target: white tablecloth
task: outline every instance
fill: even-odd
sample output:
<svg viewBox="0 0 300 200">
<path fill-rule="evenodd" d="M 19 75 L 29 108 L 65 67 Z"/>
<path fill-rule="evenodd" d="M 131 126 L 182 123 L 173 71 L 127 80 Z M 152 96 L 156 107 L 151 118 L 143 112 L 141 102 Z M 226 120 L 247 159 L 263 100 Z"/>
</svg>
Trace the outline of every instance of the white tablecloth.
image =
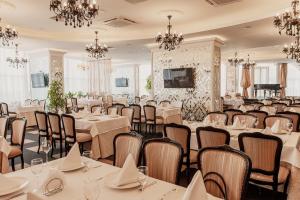
<svg viewBox="0 0 300 200">
<path fill-rule="evenodd" d="M 101 100 L 91 99 L 78 99 L 78 105 L 83 106 L 88 106 L 89 108 L 95 105 L 102 105 L 103 102 Z"/>
<path fill-rule="evenodd" d="M 25 117 L 27 120 L 27 126 L 34 126 L 36 125 L 36 121 L 34 113 L 36 111 L 42 111 L 44 110 L 43 106 L 20 106 L 22 107 L 17 107 L 16 109 L 17 117 L 22 118 L 20 117 Z"/>
<path fill-rule="evenodd" d="M 238 109 L 240 105 L 243 105 L 244 104 L 244 100 L 242 99 L 224 99 L 224 104 L 228 105 L 232 105 L 235 109 Z"/>
<path fill-rule="evenodd" d="M 182 187 L 158 180 L 152 178 L 148 178 L 148 182 L 150 183 L 157 180 L 157 183 L 147 188 L 141 193 L 137 188 L 122 190 L 111 189 L 105 185 L 104 179 L 96 181 L 99 185 L 100 195 L 99 199 L 108 200 L 160 200 L 166 193 L 164 200 L 181 200 L 186 189 Z M 120 169 L 106 164 L 93 161 L 90 162 L 95 162 L 95 166 L 101 164 L 102 166 L 97 168 L 91 169 L 85 173 L 81 170 L 70 172 L 64 173 L 66 181 L 65 187 L 63 191 L 52 196 L 47 197 L 43 195 L 41 191 L 37 191 L 37 193 L 42 199 L 49 200 L 85 200 L 84 194 L 84 187 L 88 178 L 95 180 L 111 173 L 117 172 Z M 23 170 L 17 171 L 9 174 L 6 176 L 17 177 L 24 177 L 30 179 L 30 185 L 24 191 L 31 191 L 34 189 L 35 181 L 36 180 L 29 168 Z M 57 160 L 48 164 L 52 167 L 57 167 L 58 163 L 61 160 Z M 43 176 L 38 180 L 42 180 L 49 169 L 49 166 L 43 170 Z M 17 200 L 26 200 L 25 194 L 24 195 L 14 199 Z M 218 199 L 208 195 L 209 196 L 208 200 Z"/>
<path fill-rule="evenodd" d="M 105 158 L 113 155 L 113 140 L 116 135 L 120 133 L 129 132 L 131 127 L 130 123 L 128 118 L 124 116 L 112 117 L 107 115 L 103 116 L 99 116 L 97 117 L 90 114 L 80 114 L 81 119 L 76 119 L 76 129 L 84 130 L 88 130 L 93 137 L 92 142 L 92 149 L 93 153 L 96 158 Z M 75 119 L 76 118 L 80 117 L 75 115 Z M 97 119 L 97 121 L 93 120 Z"/>
</svg>

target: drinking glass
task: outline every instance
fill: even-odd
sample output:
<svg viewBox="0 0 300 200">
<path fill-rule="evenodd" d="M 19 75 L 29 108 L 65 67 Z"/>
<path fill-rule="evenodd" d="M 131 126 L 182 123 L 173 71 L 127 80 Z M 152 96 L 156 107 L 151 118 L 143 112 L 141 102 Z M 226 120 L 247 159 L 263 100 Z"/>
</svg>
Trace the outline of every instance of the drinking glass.
<svg viewBox="0 0 300 200">
<path fill-rule="evenodd" d="M 42 150 L 45 152 L 46 156 L 46 165 L 48 162 L 48 154 L 51 149 L 51 141 L 49 140 L 45 137 L 42 142 Z"/>
<path fill-rule="evenodd" d="M 293 122 L 292 124 L 291 122 L 287 124 L 287 128 L 289 133 L 290 136 L 293 130 Z"/>
<path fill-rule="evenodd" d="M 148 167 L 146 166 L 139 166 L 138 169 L 139 174 L 138 177 L 138 181 L 141 187 L 139 188 L 143 191 L 145 186 L 147 182 Z"/>
<path fill-rule="evenodd" d="M 37 189 L 39 185 L 38 180 L 39 180 L 39 176 L 43 170 L 43 159 L 41 158 L 35 158 L 37 159 L 32 159 L 31 162 L 31 168 L 30 166 L 31 171 L 35 177 L 35 188 Z"/>
</svg>

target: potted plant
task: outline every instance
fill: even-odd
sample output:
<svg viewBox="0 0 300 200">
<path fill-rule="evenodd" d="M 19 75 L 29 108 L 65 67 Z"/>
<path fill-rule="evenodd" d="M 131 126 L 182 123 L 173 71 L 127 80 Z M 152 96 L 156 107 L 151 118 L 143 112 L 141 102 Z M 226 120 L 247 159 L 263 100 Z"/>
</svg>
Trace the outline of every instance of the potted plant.
<svg viewBox="0 0 300 200">
<path fill-rule="evenodd" d="M 62 79 L 63 77 L 62 73 L 58 72 L 55 75 L 55 76 L 54 80 L 51 81 L 50 86 L 48 92 L 49 105 L 48 106 L 51 111 L 58 113 L 59 109 L 64 110 L 65 106 L 65 99 L 64 95 Z"/>
<path fill-rule="evenodd" d="M 152 88 L 152 79 L 151 75 L 149 76 L 148 77 L 146 81 L 146 84 L 145 89 L 146 89 L 148 93 L 150 93 Z"/>
</svg>

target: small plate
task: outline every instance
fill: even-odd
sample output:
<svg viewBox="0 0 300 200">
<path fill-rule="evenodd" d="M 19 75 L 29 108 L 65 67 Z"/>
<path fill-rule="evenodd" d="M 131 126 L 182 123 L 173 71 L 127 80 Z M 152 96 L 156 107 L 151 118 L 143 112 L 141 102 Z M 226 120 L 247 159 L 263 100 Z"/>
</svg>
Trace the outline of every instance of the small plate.
<svg viewBox="0 0 300 200">
<path fill-rule="evenodd" d="M 138 182 L 136 182 L 120 186 L 115 185 L 113 182 L 114 179 L 117 174 L 117 172 L 113 172 L 115 173 L 108 174 L 108 175 L 104 177 L 104 182 L 107 187 L 114 189 L 128 189 L 135 188 L 140 186 L 140 183 Z"/>
<path fill-rule="evenodd" d="M 10 178 L 12 179 L 18 183 L 18 186 L 17 187 L 13 187 L 9 188 L 10 187 L 5 188 L 5 189 L 4 191 L 4 187 L 1 186 L 0 192 L 0 196 L 8 195 L 21 190 L 26 187 L 29 183 L 29 182 L 26 178 L 22 177 L 14 177 Z"/>
<path fill-rule="evenodd" d="M 80 166 L 75 166 L 71 168 L 67 169 L 64 169 L 58 168 L 60 171 L 65 172 L 73 171 L 84 168 L 85 166 L 84 162 L 83 164 L 82 162 Z"/>
</svg>

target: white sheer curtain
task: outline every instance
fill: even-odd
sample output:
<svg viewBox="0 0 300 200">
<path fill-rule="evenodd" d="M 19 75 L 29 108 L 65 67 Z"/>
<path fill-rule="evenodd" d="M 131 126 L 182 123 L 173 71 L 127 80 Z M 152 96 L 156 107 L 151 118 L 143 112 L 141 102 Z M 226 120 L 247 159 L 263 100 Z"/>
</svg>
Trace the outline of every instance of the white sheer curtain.
<svg viewBox="0 0 300 200">
<path fill-rule="evenodd" d="M 111 79 L 112 67 L 111 60 L 109 59 L 104 59 L 106 60 L 93 61 L 89 62 L 89 93 L 100 94 L 106 94 L 111 93 Z"/>
<path fill-rule="evenodd" d="M 79 65 L 84 64 L 85 61 L 80 59 L 72 58 L 67 58 L 67 56 L 64 60 L 64 89 L 66 93 L 69 92 L 77 92 L 81 91 L 85 93 L 89 92 L 88 91 L 89 85 L 89 71 L 87 70 L 83 70 L 83 69 L 79 67 Z"/>
<path fill-rule="evenodd" d="M 7 61 L 6 62 L 7 57 L 14 57 L 15 55 L 15 50 L 13 49 L 8 49 L 0 48 L 0 102 L 5 102 L 11 105 L 12 104 L 16 104 L 23 103 L 25 99 L 29 97 L 30 95 L 30 89 L 28 69 L 28 65 L 25 66 L 25 68 L 18 68 L 18 69 L 11 67 Z M 23 56 L 22 52 L 20 55 Z"/>
</svg>

